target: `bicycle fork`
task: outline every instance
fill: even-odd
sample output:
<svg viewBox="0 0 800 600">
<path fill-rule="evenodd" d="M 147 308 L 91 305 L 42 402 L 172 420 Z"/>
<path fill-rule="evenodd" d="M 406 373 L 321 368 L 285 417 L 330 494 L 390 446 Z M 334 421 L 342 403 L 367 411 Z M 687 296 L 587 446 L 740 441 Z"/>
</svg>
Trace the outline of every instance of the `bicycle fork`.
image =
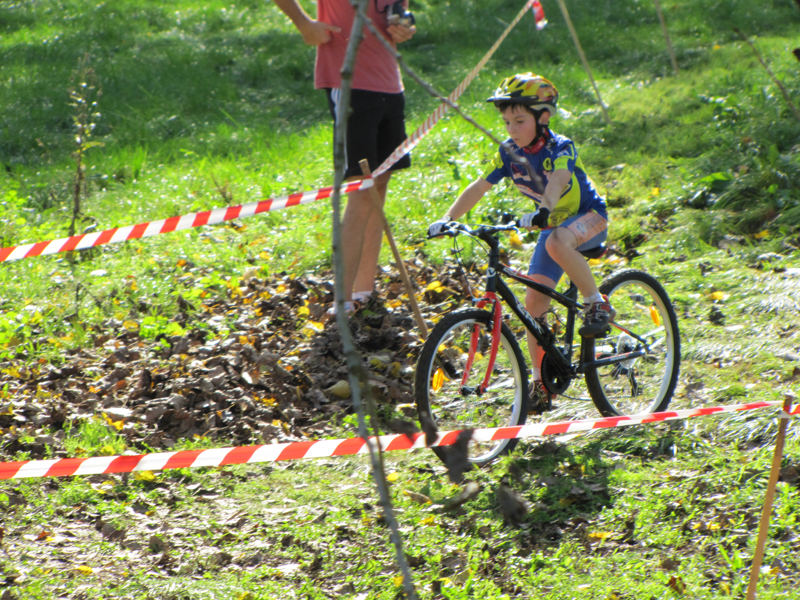
<svg viewBox="0 0 800 600">
<path fill-rule="evenodd" d="M 471 333 L 469 350 L 460 388 L 462 396 L 468 396 L 473 394 L 480 396 L 487 391 L 490 379 L 496 360 L 501 335 L 502 319 L 501 303 L 494 292 L 488 292 L 478 304 L 476 308 L 482 308 L 489 302 L 493 302 L 493 309 L 491 341 L 490 353 L 485 375 L 481 384 L 474 388 L 466 385 L 478 348 L 480 337 L 480 326 L 476 322 Z"/>
</svg>

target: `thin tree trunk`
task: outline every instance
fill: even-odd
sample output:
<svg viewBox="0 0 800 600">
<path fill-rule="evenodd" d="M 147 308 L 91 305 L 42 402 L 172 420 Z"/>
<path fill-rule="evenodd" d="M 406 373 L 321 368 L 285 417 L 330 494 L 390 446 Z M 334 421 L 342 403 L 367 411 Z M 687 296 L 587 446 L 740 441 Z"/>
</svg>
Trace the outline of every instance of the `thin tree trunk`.
<svg viewBox="0 0 800 600">
<path fill-rule="evenodd" d="M 357 0 L 354 4 L 357 10 L 341 73 L 342 78 L 340 106 L 344 111 L 337 122 L 334 135 L 334 189 L 332 197 L 333 211 L 333 258 L 335 273 L 335 292 L 337 315 L 337 323 L 348 367 L 348 375 L 352 393 L 353 403 L 358 415 L 360 435 L 368 445 L 373 473 L 385 519 L 391 530 L 391 540 L 395 548 L 397 563 L 403 575 L 405 595 L 410 600 L 419 600 L 403 550 L 398 525 L 392 508 L 388 485 L 385 478 L 380 450 L 369 439 L 365 407 L 361 400 L 362 389 L 370 410 L 373 426 L 377 426 L 372 403 L 371 392 L 362 360 L 355 347 L 344 305 L 343 262 L 340 211 L 341 201 L 340 190 L 344 177 L 344 139 L 347 121 L 351 112 L 350 104 L 353 70 L 358 48 L 363 38 L 363 32 L 366 19 L 366 6 L 370 0 Z"/>
</svg>

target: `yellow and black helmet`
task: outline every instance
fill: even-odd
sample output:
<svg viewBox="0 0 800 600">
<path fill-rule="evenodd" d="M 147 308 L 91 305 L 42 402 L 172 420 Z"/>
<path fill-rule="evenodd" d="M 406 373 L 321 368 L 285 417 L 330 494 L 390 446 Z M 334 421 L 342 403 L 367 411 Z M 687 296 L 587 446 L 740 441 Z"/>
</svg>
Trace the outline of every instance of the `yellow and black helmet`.
<svg viewBox="0 0 800 600">
<path fill-rule="evenodd" d="M 487 102 L 511 102 L 524 105 L 534 109 L 547 109 L 552 113 L 556 112 L 558 96 L 558 91 L 548 79 L 530 72 L 510 76 L 504 79 Z"/>
</svg>

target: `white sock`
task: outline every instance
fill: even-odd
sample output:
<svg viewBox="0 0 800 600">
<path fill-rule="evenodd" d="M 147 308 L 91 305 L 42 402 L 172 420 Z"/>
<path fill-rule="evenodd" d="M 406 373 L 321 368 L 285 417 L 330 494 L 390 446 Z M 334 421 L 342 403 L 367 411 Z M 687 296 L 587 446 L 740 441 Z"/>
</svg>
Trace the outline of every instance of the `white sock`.
<svg viewBox="0 0 800 600">
<path fill-rule="evenodd" d="M 598 292 L 591 296 L 585 297 L 583 301 L 585 305 L 588 305 L 599 302 L 604 302 L 604 299 L 601 294 Z"/>
<path fill-rule="evenodd" d="M 367 299 L 374 292 L 371 290 L 368 291 L 364 291 L 354 292 L 352 295 L 352 299 L 355 301 L 361 301 Z"/>
<path fill-rule="evenodd" d="M 541 379 L 541 369 L 539 368 L 534 368 L 533 371 L 533 380 L 536 381 L 540 381 Z"/>
<path fill-rule="evenodd" d="M 354 310 L 354 306 L 352 301 L 345 301 L 344 304 L 345 312 L 348 313 L 352 312 Z M 327 314 L 332 315 L 337 315 L 337 304 L 333 302 L 333 305 L 327 310 Z"/>
</svg>

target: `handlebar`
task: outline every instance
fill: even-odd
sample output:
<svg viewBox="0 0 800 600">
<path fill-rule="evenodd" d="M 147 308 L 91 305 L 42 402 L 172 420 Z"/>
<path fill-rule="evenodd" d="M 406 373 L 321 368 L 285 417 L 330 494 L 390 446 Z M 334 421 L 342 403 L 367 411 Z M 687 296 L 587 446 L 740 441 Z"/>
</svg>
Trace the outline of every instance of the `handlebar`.
<svg viewBox="0 0 800 600">
<path fill-rule="evenodd" d="M 430 236 L 426 239 L 431 239 L 439 237 L 455 237 L 462 233 L 478 238 L 487 242 L 501 232 L 506 231 L 518 231 L 518 224 L 516 218 L 512 215 L 503 215 L 505 221 L 507 217 L 511 217 L 509 221 L 501 225 L 483 225 L 475 229 L 466 224 L 453 221 L 446 224 L 445 229 L 440 235 Z"/>
</svg>

